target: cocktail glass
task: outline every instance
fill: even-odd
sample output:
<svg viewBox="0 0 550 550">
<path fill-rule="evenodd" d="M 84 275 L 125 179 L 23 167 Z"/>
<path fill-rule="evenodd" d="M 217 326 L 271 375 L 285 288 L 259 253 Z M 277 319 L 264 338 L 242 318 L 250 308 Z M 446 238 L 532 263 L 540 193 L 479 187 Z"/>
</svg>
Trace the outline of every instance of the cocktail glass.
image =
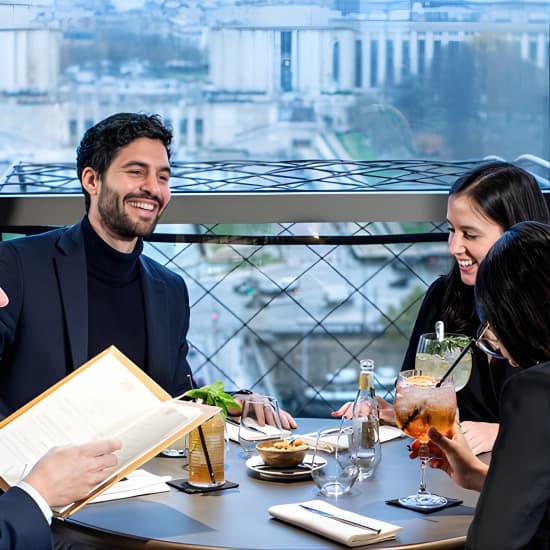
<svg viewBox="0 0 550 550">
<path fill-rule="evenodd" d="M 453 334 L 449 333 L 444 336 L 443 340 L 439 340 L 434 332 L 420 335 L 415 360 L 415 369 L 440 379 L 446 372 L 465 347 L 469 345 L 470 338 L 461 334 Z M 470 349 L 462 358 L 453 370 L 452 375 L 456 391 L 461 390 L 468 383 L 472 368 L 472 352 Z"/>
<path fill-rule="evenodd" d="M 401 505 L 427 509 L 442 506 L 447 503 L 447 498 L 429 493 L 426 486 L 426 466 L 429 460 L 428 436 L 427 432 L 430 427 L 435 427 L 441 434 L 452 435 L 454 422 L 456 414 L 456 394 L 453 382 L 450 378 L 445 379 L 438 388 L 437 384 L 440 379 L 419 370 L 402 371 L 396 383 L 396 392 L 394 402 L 394 411 L 398 427 L 406 434 L 420 441 L 419 456 L 421 468 L 420 486 L 417 493 L 399 499 Z"/>
</svg>

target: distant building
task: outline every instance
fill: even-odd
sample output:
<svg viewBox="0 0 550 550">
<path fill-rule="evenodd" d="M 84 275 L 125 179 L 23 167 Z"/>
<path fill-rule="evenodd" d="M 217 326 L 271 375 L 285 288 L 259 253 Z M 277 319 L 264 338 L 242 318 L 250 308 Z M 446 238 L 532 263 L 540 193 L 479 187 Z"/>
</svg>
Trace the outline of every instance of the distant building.
<svg viewBox="0 0 550 550">
<path fill-rule="evenodd" d="M 368 9 L 367 17 L 342 17 L 339 12 L 325 8 L 309 6 L 266 6 L 264 18 L 255 11 L 254 18 L 243 11 L 243 21 L 222 23 L 210 30 L 210 78 L 216 91 L 251 95 L 260 94 L 270 97 L 287 92 L 295 92 L 307 97 L 312 95 L 342 93 L 373 89 L 385 84 L 399 83 L 407 74 L 421 74 L 426 71 L 444 46 L 466 42 L 484 34 L 498 35 L 518 45 L 523 59 L 529 60 L 541 68 L 548 67 L 548 21 L 526 21 L 523 11 L 518 12 L 518 20 L 513 19 L 514 9 L 509 12 L 508 21 L 502 21 L 501 16 L 491 21 L 492 4 L 485 11 L 482 2 L 476 3 L 479 21 L 462 20 L 460 13 L 436 23 L 429 21 L 431 11 L 422 8 L 419 3 L 399 2 L 340 2 L 352 7 Z M 406 18 L 398 17 L 400 8 L 406 12 Z M 449 2 L 446 9 L 450 11 L 458 9 Z M 533 2 L 533 6 L 540 6 L 541 2 Z M 376 12 L 377 7 L 384 10 L 380 13 Z"/>
<path fill-rule="evenodd" d="M 347 0 L 264 2 L 212 2 L 172 3 L 173 18 L 159 17 L 160 24 L 149 28 L 158 35 L 192 36 L 208 53 L 208 75 L 203 71 L 196 81 L 173 77 L 163 79 L 140 72 L 140 62 L 130 59 L 120 65 L 120 75 L 100 75 L 94 68 L 74 65 L 61 74 L 60 61 L 62 40 L 69 44 L 85 31 L 87 40 L 94 39 L 94 24 L 118 26 L 121 21 L 143 24 L 140 12 L 122 15 L 106 7 L 109 2 L 93 3 L 100 13 L 96 16 L 85 11 L 81 4 L 58 0 L 47 8 L 0 5 L 0 111 L 4 136 L 29 144 L 28 149 L 38 153 L 37 144 L 73 148 L 89 125 L 120 109 L 161 113 L 174 126 L 174 144 L 180 159 L 220 155 L 288 158 L 297 153 L 308 157 L 345 158 L 346 152 L 328 130 L 345 131 L 349 130 L 349 112 L 358 97 L 400 84 L 410 76 L 427 76 L 433 67 L 449 62 L 459 46 L 485 36 L 498 36 L 516 45 L 522 58 L 541 68 L 548 68 L 548 2 L 536 0 L 515 1 L 497 0 Z"/>
<path fill-rule="evenodd" d="M 18 28 L 14 29 L 0 29 L 0 92 L 15 94 L 21 93 L 44 94 L 55 92 L 58 88 L 60 68 L 60 32 L 53 30 L 34 28 Z"/>
<path fill-rule="evenodd" d="M 215 146 L 221 143 L 231 143 L 244 148 L 253 143 L 260 146 L 270 138 L 280 140 L 281 149 L 288 149 L 288 141 L 276 130 L 282 126 L 282 111 L 285 105 L 298 100 L 313 113 L 311 121 L 328 120 L 332 129 L 344 131 L 348 128 L 348 108 L 358 93 L 375 92 L 382 88 L 397 85 L 410 76 L 428 76 L 433 66 L 448 64 L 460 45 L 484 36 L 501 36 L 518 47 L 521 57 L 541 68 L 548 68 L 548 22 L 528 21 L 524 12 L 511 2 L 507 21 L 503 22 L 492 4 L 478 2 L 466 11 L 451 2 L 439 2 L 435 8 L 425 8 L 419 3 L 397 0 L 393 2 L 354 1 L 334 3 L 339 10 L 303 4 L 255 7 L 234 11 L 209 31 L 210 83 L 207 105 L 203 106 L 206 119 L 203 143 Z M 305 143 L 319 138 L 320 125 L 306 126 L 294 124 L 293 128 L 302 133 L 300 140 Z M 543 4 L 531 1 L 534 12 Z"/>
</svg>

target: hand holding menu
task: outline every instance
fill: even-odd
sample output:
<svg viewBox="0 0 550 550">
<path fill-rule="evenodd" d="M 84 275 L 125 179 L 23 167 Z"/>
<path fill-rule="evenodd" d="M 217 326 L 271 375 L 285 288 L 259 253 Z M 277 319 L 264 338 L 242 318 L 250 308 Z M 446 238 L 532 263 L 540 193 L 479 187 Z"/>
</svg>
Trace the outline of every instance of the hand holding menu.
<svg viewBox="0 0 550 550">
<path fill-rule="evenodd" d="M 147 461 L 170 444 L 219 412 L 220 408 L 183 401 L 172 397 L 118 350 L 111 346 L 18 410 L 0 423 L 0 485 L 4 490 L 18 482 L 51 447 L 63 445 L 76 445 L 103 438 L 119 438 L 123 446 L 116 454 L 119 462 L 109 477 L 89 494 L 87 498 L 55 511 L 56 516 L 66 517 Z"/>
</svg>

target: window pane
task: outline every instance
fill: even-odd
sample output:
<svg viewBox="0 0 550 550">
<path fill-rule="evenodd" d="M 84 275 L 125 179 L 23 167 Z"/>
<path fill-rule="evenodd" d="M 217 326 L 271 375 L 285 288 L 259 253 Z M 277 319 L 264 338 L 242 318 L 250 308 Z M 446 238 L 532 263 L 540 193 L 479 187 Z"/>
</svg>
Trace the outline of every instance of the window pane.
<svg viewBox="0 0 550 550">
<path fill-rule="evenodd" d="M 177 158 L 192 160 L 221 152 L 227 157 L 296 158 L 307 156 L 320 159 L 332 150 L 324 140 L 338 139 L 345 154 L 355 159 L 406 157 L 460 159 L 495 155 L 510 161 L 526 153 L 547 159 L 550 147 L 548 118 L 549 2 L 485 3 L 461 4 L 436 1 L 420 3 L 337 0 L 329 2 L 252 2 L 227 0 L 214 3 L 147 2 L 143 0 L 119 0 L 108 3 L 62 3 L 49 0 L 38 2 L 16 2 L 0 5 L 0 108 L 3 124 L 0 152 L 8 160 L 36 157 L 39 143 L 41 160 L 73 160 L 75 145 L 86 128 L 115 111 L 157 112 L 173 123 Z M 292 115 L 305 109 L 311 114 L 308 127 Z M 348 147 L 354 136 L 368 147 Z"/>
</svg>

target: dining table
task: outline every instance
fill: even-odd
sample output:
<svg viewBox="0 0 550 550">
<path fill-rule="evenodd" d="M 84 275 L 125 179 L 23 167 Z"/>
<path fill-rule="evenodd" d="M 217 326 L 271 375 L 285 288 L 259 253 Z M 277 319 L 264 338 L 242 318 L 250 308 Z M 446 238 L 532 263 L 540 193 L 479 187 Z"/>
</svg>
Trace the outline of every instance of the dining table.
<svg viewBox="0 0 550 550">
<path fill-rule="evenodd" d="M 343 548 L 334 541 L 271 517 L 268 510 L 271 506 L 320 499 L 346 510 L 403 527 L 392 540 L 370 544 L 367 548 L 426 549 L 463 547 L 479 493 L 458 488 L 443 471 L 429 468 L 427 472 L 428 490 L 463 502 L 428 514 L 388 504 L 387 501 L 413 493 L 418 489 L 420 467 L 418 459 L 410 459 L 408 447 L 412 440 L 404 436 L 382 443 L 382 457 L 373 477 L 355 484 L 349 494 L 328 498 L 320 495 L 310 476 L 297 479 L 264 478 L 255 470 L 248 467 L 245 455 L 237 443 L 227 442 L 225 458 L 225 479 L 237 483 L 237 487 L 209 492 L 189 494 L 172 487 L 169 491 L 98 503 L 90 503 L 66 519 L 54 519 L 52 526 L 54 537 L 68 546 L 85 549 L 101 548 L 140 549 L 226 548 L 248 550 L 317 550 Z M 187 478 L 187 459 L 157 456 L 142 466 L 149 472 L 178 479 Z M 327 425 L 338 425 L 337 419 L 299 418 L 296 433 L 303 434 Z"/>
</svg>

